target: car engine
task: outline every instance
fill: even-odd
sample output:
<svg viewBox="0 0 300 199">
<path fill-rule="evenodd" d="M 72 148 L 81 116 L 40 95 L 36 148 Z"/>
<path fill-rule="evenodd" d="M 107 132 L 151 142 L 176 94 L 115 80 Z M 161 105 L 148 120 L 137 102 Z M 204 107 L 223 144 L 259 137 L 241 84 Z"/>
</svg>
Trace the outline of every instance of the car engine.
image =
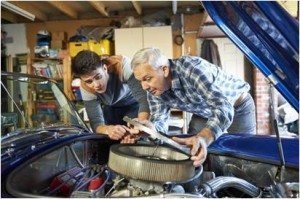
<svg viewBox="0 0 300 199">
<path fill-rule="evenodd" d="M 94 134 L 94 139 L 85 139 L 67 144 L 51 150 L 29 160 L 11 172 L 6 181 L 6 190 L 13 197 L 62 197 L 85 198 L 109 198 L 136 197 L 185 198 L 228 197 L 240 198 L 259 197 L 266 198 L 299 197 L 298 169 L 282 168 L 279 173 L 277 166 L 229 157 L 209 154 L 207 160 L 203 166 L 194 168 L 188 155 L 167 146 L 144 143 L 134 144 L 117 144 L 105 139 L 97 139 Z"/>
</svg>

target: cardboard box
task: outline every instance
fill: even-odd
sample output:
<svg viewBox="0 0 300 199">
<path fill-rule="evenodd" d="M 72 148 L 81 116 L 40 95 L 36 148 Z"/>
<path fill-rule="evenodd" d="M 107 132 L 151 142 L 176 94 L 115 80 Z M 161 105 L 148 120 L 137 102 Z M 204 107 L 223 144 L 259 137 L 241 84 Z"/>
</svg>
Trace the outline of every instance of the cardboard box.
<svg viewBox="0 0 300 199">
<path fill-rule="evenodd" d="M 66 32 L 63 32 L 60 31 L 56 32 L 52 32 L 51 35 L 52 40 L 67 40 L 67 36 Z"/>
<path fill-rule="evenodd" d="M 52 40 L 51 43 L 51 49 L 66 49 L 67 47 L 67 42 L 63 40 Z"/>
</svg>

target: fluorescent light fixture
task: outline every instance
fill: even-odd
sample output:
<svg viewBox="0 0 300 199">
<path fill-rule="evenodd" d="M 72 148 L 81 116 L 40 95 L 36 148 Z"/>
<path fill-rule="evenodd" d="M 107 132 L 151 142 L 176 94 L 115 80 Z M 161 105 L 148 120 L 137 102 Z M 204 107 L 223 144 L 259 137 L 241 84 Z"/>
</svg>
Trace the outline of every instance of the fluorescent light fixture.
<svg viewBox="0 0 300 199">
<path fill-rule="evenodd" d="M 177 12 L 177 0 L 173 0 L 172 3 L 172 9 L 174 16 Z"/>
<path fill-rule="evenodd" d="M 35 17 L 36 16 L 32 14 L 27 11 L 16 6 L 8 2 L 4 1 L 2 1 L 1 4 L 1 6 L 9 10 L 26 18 L 32 21 L 34 21 Z"/>
</svg>

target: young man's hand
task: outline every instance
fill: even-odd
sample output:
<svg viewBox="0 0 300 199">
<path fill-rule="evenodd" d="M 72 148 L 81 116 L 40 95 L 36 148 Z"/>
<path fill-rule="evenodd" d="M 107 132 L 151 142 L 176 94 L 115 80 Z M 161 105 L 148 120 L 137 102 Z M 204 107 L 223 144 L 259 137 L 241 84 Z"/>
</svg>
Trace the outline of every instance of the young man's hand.
<svg viewBox="0 0 300 199">
<path fill-rule="evenodd" d="M 118 140 L 122 139 L 125 135 L 127 131 L 127 127 L 123 125 L 110 125 L 106 127 L 106 129 L 105 134 L 109 136 L 110 139 L 114 140 Z"/>
<path fill-rule="evenodd" d="M 141 138 L 139 136 L 131 135 L 125 135 L 125 136 L 121 141 L 120 143 L 125 144 L 131 143 L 135 143 Z"/>
</svg>

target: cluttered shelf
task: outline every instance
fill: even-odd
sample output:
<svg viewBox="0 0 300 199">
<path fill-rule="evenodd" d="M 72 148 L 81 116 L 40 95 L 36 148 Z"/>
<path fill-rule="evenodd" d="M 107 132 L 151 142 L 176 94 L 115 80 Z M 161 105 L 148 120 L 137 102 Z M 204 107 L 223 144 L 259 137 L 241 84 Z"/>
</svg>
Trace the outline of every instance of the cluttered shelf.
<svg viewBox="0 0 300 199">
<path fill-rule="evenodd" d="M 52 79 L 60 83 L 61 83 L 61 87 L 68 98 L 72 100 L 74 99 L 74 95 L 71 88 L 71 81 L 72 77 L 71 70 L 70 64 L 71 66 L 71 60 L 70 56 L 66 56 L 63 58 L 51 58 L 49 57 L 45 58 L 37 57 L 29 59 L 27 64 L 29 69 L 28 73 L 31 74 L 35 75 L 42 76 Z"/>
<path fill-rule="evenodd" d="M 62 79 L 63 77 L 63 65 L 62 60 L 56 59 L 35 59 L 37 58 L 33 59 L 31 64 L 32 68 L 32 73 L 39 76 L 43 76 L 49 78 L 58 79 Z"/>
</svg>

